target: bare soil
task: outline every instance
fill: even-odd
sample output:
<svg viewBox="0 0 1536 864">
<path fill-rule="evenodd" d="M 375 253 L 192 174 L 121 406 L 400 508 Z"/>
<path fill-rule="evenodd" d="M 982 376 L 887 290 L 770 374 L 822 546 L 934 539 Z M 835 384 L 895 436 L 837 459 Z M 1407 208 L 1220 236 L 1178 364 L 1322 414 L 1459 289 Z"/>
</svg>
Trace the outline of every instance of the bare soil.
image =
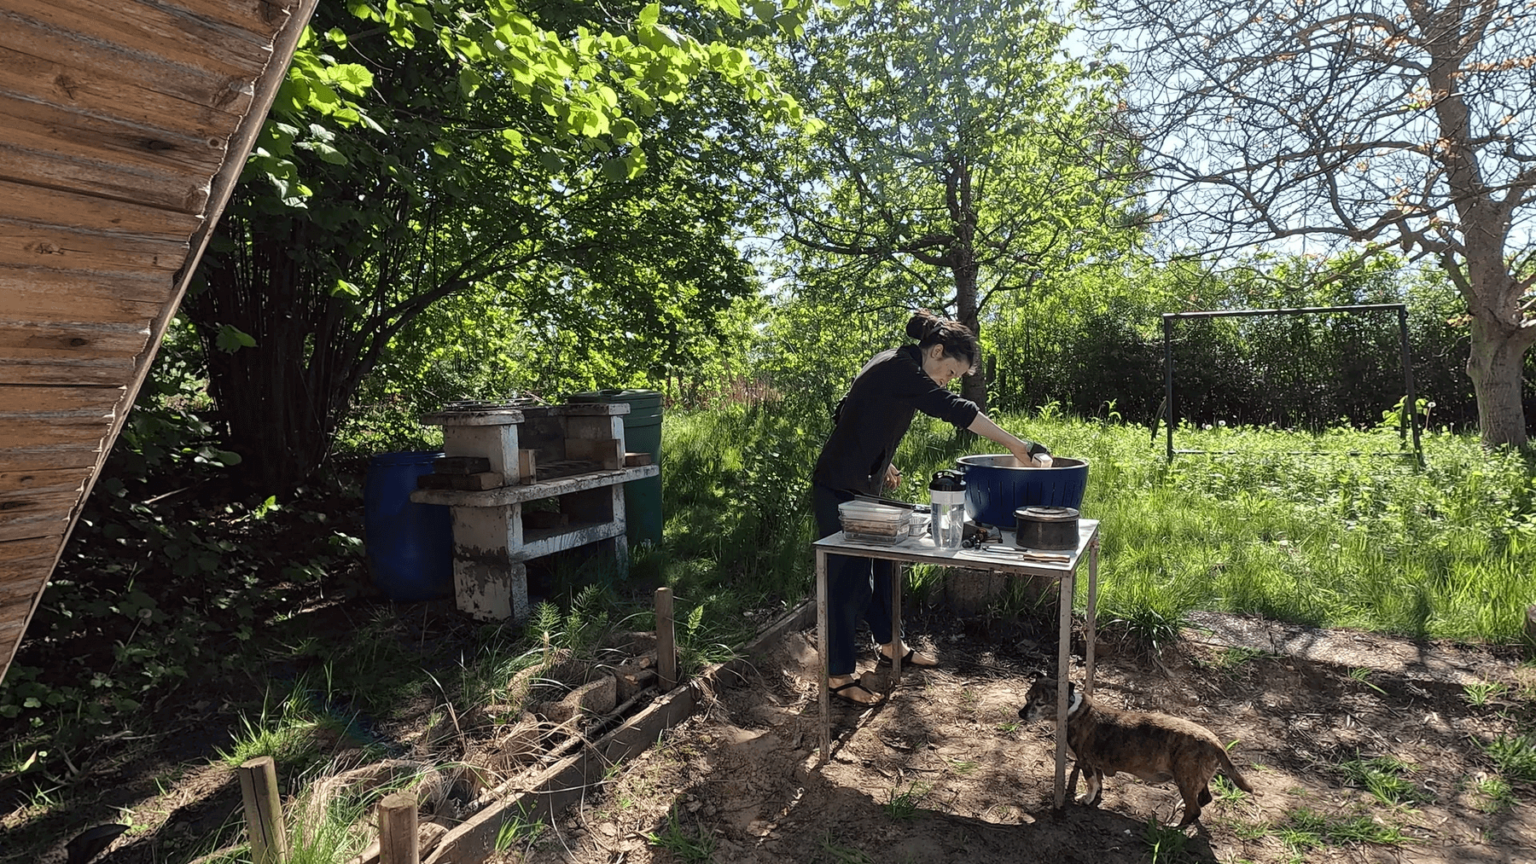
<svg viewBox="0 0 1536 864">
<path fill-rule="evenodd" d="M 617 766 L 582 802 L 539 830 L 522 825 L 497 861 L 578 864 L 626 862 L 802 862 L 912 864 L 928 862 L 1425 861 L 1515 862 L 1536 860 L 1536 787 L 1517 784 L 1501 795 L 1483 744 L 1536 729 L 1536 672 L 1512 649 L 1421 643 L 1357 632 L 1316 630 L 1233 616 L 1198 614 L 1183 640 L 1154 656 L 1101 637 L 1095 697 L 1114 706 L 1173 713 L 1208 725 L 1225 741 L 1258 795 L 1216 800 L 1197 827 L 1183 833 L 1153 830 L 1181 815 L 1175 788 L 1110 777 L 1101 807 L 1053 809 L 1053 728 L 1023 725 L 1016 715 L 1034 672 L 1055 669 L 1051 623 L 917 608 L 907 619 L 912 640 L 942 658 L 938 671 L 907 670 L 888 702 L 868 711 L 834 700 L 832 759 L 819 767 L 814 632 L 793 632 L 755 662 L 755 675 L 719 684 L 705 711 L 667 733 L 648 752 Z M 230 769 L 207 758 L 230 740 L 234 713 L 212 690 L 207 699 L 172 706 L 154 735 L 107 734 L 57 807 L 19 795 L 4 802 L 0 863 L 61 859 L 63 841 L 89 826 L 115 820 L 132 825 L 97 864 L 182 864 L 202 851 L 238 841 L 240 796 Z M 398 636 L 414 648 L 463 638 L 466 625 L 449 607 L 400 612 Z M 430 725 L 441 704 L 424 694 L 374 732 L 417 751 L 437 737 Z M 472 730 L 466 726 L 428 750 L 439 764 L 479 764 L 500 740 Z M 1348 766 L 1397 759 L 1397 804 L 1372 795 Z M 870 650 L 860 663 L 876 686 L 885 686 Z M 340 753 L 358 745 L 340 739 L 323 749 Z M 511 764 L 498 766 L 497 780 L 518 776 Z M 1081 637 L 1078 633 L 1075 677 L 1081 681 Z M 1481 701 L 1482 684 L 1500 685 Z"/>
<path fill-rule="evenodd" d="M 832 759 L 818 768 L 814 633 L 796 633 L 758 665 L 755 679 L 716 692 L 710 710 L 669 733 L 533 840 L 522 834 L 502 861 L 559 862 L 904 862 L 1384 861 L 1509 862 L 1536 860 L 1536 789 L 1515 785 L 1512 804 L 1487 793 L 1494 768 L 1480 744 L 1530 727 L 1536 669 L 1520 666 L 1518 655 L 1478 647 L 1430 646 L 1372 635 L 1286 628 L 1224 616 L 1207 616 L 1185 641 L 1155 657 L 1106 646 L 1096 673 L 1096 698 L 1119 707 L 1173 713 L 1207 725 L 1226 741 L 1257 794 L 1213 803 L 1198 826 L 1180 834 L 1152 830 L 1179 818 L 1180 798 L 1172 785 L 1149 785 L 1123 775 L 1108 780 L 1101 807 L 1052 808 L 1054 738 L 1051 726 L 1024 727 L 1016 717 L 1033 670 L 1054 668 L 1047 635 L 987 618 L 913 621 L 912 634 L 943 658 L 939 671 L 907 671 L 889 701 L 868 711 L 834 701 Z M 1383 757 L 1400 760 L 1400 803 L 1387 803 L 1352 781 L 1344 763 Z M 1465 684 L 1502 683 L 1504 692 L 1477 706 Z M 873 651 L 860 666 L 873 669 Z"/>
</svg>

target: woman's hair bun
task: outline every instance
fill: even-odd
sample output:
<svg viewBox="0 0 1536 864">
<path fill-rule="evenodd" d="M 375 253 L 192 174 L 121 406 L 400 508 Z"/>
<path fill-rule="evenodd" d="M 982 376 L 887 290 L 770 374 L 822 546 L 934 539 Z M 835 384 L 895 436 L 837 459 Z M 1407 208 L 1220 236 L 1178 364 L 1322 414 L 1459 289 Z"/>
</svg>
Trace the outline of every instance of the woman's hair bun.
<svg viewBox="0 0 1536 864">
<path fill-rule="evenodd" d="M 943 326 L 944 320 L 925 309 L 918 309 L 906 324 L 905 331 L 908 337 L 921 342 L 925 341 L 936 334 Z"/>
<path fill-rule="evenodd" d="M 908 336 L 918 342 L 919 347 L 925 349 L 933 344 L 943 346 L 945 356 L 958 357 L 973 365 L 981 353 L 973 332 L 961 323 L 943 318 L 925 309 L 916 310 L 906 326 L 905 331 Z"/>
</svg>

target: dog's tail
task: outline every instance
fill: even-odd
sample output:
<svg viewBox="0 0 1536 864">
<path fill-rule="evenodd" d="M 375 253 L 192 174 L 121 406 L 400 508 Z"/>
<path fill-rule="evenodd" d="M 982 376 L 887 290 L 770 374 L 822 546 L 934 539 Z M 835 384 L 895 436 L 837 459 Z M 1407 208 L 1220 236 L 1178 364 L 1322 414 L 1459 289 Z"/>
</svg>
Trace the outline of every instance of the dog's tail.
<svg viewBox="0 0 1536 864">
<path fill-rule="evenodd" d="M 1254 791 L 1243 776 L 1234 765 L 1225 749 L 1218 747 L 1218 756 L 1223 773 L 1231 780 L 1236 787 L 1248 793 L 1254 793 Z"/>
</svg>

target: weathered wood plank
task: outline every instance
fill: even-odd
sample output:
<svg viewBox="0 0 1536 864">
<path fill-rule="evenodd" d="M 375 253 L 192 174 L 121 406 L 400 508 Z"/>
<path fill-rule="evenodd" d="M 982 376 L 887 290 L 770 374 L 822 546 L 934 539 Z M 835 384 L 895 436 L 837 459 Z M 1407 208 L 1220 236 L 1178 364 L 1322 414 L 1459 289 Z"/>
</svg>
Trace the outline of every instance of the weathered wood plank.
<svg viewBox="0 0 1536 864">
<path fill-rule="evenodd" d="M 426 489 L 473 491 L 482 491 L 497 488 L 505 485 L 505 479 L 502 473 L 487 471 L 468 474 L 425 474 L 417 477 L 417 488 Z"/>
<path fill-rule="evenodd" d="M 41 514 L 55 512 L 62 508 L 72 508 L 79 500 L 82 490 L 76 489 L 69 491 L 46 491 L 40 492 L 18 491 L 0 491 L 0 512 L 18 514 Z"/>
<path fill-rule="evenodd" d="M 92 323 L 122 322 L 153 319 L 171 297 L 174 287 L 170 274 L 163 271 L 113 272 L 74 272 L 37 267 L 0 266 L 0 319 L 14 321 Z M 51 255 L 33 255 L 45 263 Z"/>
<path fill-rule="evenodd" d="M 254 92 L 251 84 L 265 64 L 251 68 L 219 63 L 219 45 L 167 44 L 145 52 L 113 43 L 112 38 L 82 38 L 79 17 L 35 7 L 25 15 L 9 7 L 0 9 L 0 46 L 61 63 L 79 73 L 119 79 L 136 86 L 239 115 L 248 109 Z M 31 0 L 35 6 L 48 0 Z"/>
<path fill-rule="evenodd" d="M 270 55 L 271 38 L 259 36 L 246 28 L 234 27 L 153 0 L 7 0 L 13 9 L 37 20 L 40 12 L 74 24 L 73 31 L 103 39 L 130 49 L 195 64 L 202 53 L 216 53 L 221 56 L 207 58 L 204 62 L 255 74 L 265 67 Z"/>
<path fill-rule="evenodd" d="M 160 0 L 161 5 L 181 9 L 201 17 L 247 30 L 256 35 L 270 41 L 286 21 L 291 9 L 298 5 L 298 0 Z"/>
<path fill-rule="evenodd" d="M 0 360 L 34 359 L 99 359 L 109 357 L 134 357 L 145 348 L 149 335 L 148 320 L 129 323 L 51 323 L 17 322 L 0 319 Z"/>
<path fill-rule="evenodd" d="M 136 130 L 142 143 L 140 150 L 163 154 L 180 147 L 203 159 L 223 157 L 229 137 L 240 117 L 226 111 L 160 93 L 103 74 L 79 70 L 29 53 L 0 45 L 0 92 L 6 92 L 16 102 L 32 102 L 41 105 L 55 105 L 67 111 Z"/>
<path fill-rule="evenodd" d="M 128 200 L 191 213 L 200 212 L 207 196 L 206 182 L 195 176 L 133 170 L 126 167 L 63 157 L 35 149 L 22 149 L 0 142 L 0 179 L 47 185 L 100 197 Z"/>
<path fill-rule="evenodd" d="M 49 302 L 69 296 L 82 295 L 94 300 L 126 299 L 159 306 L 170 298 L 173 288 L 165 274 L 136 271 L 110 271 L 102 273 L 74 273 L 48 267 L 0 267 L 0 304 L 8 294 L 32 292 L 46 296 Z M 133 320 L 137 315 L 126 318 L 109 318 L 104 320 Z M 69 320 L 94 321 L 98 318 L 80 318 Z M 0 305 L 0 310 L 13 307 Z"/>
<path fill-rule="evenodd" d="M 0 513 L 0 541 L 19 540 L 50 536 L 61 536 L 68 527 L 71 513 L 69 509 L 61 509 L 49 512 Z"/>
<path fill-rule="evenodd" d="M 88 447 L 73 447 L 65 446 L 29 447 L 22 446 L 0 450 L 0 469 L 11 471 L 51 470 L 64 468 L 93 467 L 99 459 L 99 450 Z"/>
<path fill-rule="evenodd" d="M 614 439 L 590 440 L 571 438 L 566 441 L 567 459 L 597 462 L 603 470 L 615 470 L 625 467 L 625 453 L 622 441 Z"/>
<path fill-rule="evenodd" d="M 168 277 L 184 264 L 188 247 L 186 240 L 121 236 L 12 222 L 0 214 L 0 267 L 48 267 L 85 273 L 107 274 L 124 271 L 159 271 Z"/>
<path fill-rule="evenodd" d="M 712 693 L 729 682 L 746 681 L 755 673 L 750 660 L 760 656 L 782 640 L 787 633 L 806 627 L 814 616 L 814 603 L 805 602 L 770 625 L 743 649 L 743 658 L 708 667 L 699 674 L 699 681 L 661 696 L 657 701 L 574 756 L 566 758 L 529 783 L 530 788 L 490 804 L 447 834 L 425 864 L 478 864 L 494 852 L 496 839 L 504 820 L 513 815 L 525 819 L 537 817 L 553 822 L 567 806 L 589 795 L 588 785 L 599 781 L 612 765 L 638 754 L 656 742 L 663 731 L 683 723 L 702 701 L 701 694 Z"/>
<path fill-rule="evenodd" d="M 91 385 L 104 387 L 123 386 L 132 379 L 136 367 L 133 357 L 92 360 L 52 359 L 34 360 L 21 360 L 0 358 L 0 385 Z"/>
<path fill-rule="evenodd" d="M 129 123 L 115 116 L 97 116 L 63 104 L 22 99 L 0 91 L 0 122 L 8 131 L 7 140 L 12 146 L 52 153 L 61 159 L 96 160 L 116 166 L 132 166 L 147 170 L 179 172 L 208 179 L 218 168 L 228 147 L 225 141 L 171 131 L 164 123 L 147 128 Z"/>
<path fill-rule="evenodd" d="M 202 222 L 201 216 L 127 202 L 102 199 L 87 195 L 0 180 L 0 219 L 21 225 L 56 226 L 74 231 L 105 236 L 152 239 L 185 243 Z"/>
<path fill-rule="evenodd" d="M 90 419 L 110 417 L 123 394 L 123 388 L 0 386 L 0 418 L 73 418 Z"/>
<path fill-rule="evenodd" d="M 49 537 L 26 540 L 5 542 L 0 542 L 0 562 L 12 562 L 20 560 L 44 557 L 51 557 L 58 551 L 58 537 Z"/>
<path fill-rule="evenodd" d="M 78 492 L 89 477 L 90 469 L 82 467 L 38 470 L 0 470 L 0 493 L 19 491 L 39 493 L 46 492 Z"/>
<path fill-rule="evenodd" d="M 19 600 L 0 603 L 0 638 L 13 634 L 18 638 L 30 613 L 34 595 Z M 52 559 L 42 559 L 44 563 L 40 563 L 32 573 L 39 591 L 44 587 L 45 575 L 50 571 Z"/>
<path fill-rule="evenodd" d="M 21 586 L 21 590 L 9 590 L 10 597 L 0 599 L 0 623 L 9 624 L 18 616 L 24 620 L 30 610 L 32 600 L 44 586 L 64 539 L 61 535 L 0 543 L 0 585 Z M 29 582 L 32 590 L 25 590 Z"/>
<path fill-rule="evenodd" d="M 17 418 L 0 416 L 0 449 L 16 447 L 31 447 L 57 445 L 75 448 L 98 448 L 110 429 L 110 419 L 105 417 L 85 419 L 31 418 Z"/>
<path fill-rule="evenodd" d="M 21 579 L 13 582 L 0 582 L 0 604 L 30 601 L 44 585 L 40 585 L 35 579 Z"/>
</svg>

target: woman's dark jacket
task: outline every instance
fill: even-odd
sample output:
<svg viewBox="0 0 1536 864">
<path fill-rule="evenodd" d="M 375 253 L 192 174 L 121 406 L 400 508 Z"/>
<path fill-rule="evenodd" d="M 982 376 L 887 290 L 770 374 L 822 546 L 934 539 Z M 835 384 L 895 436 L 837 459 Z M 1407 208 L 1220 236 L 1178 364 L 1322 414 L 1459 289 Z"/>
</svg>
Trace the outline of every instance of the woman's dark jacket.
<svg viewBox="0 0 1536 864">
<path fill-rule="evenodd" d="M 886 471 L 917 410 L 963 429 L 969 427 L 979 412 L 977 405 L 938 385 L 922 371 L 921 353 L 916 345 L 908 345 L 880 353 L 870 360 L 853 381 L 846 396 L 839 403 L 834 415 L 835 427 L 822 450 L 813 475 L 814 482 L 838 492 L 872 495 L 880 494 Z"/>
</svg>

